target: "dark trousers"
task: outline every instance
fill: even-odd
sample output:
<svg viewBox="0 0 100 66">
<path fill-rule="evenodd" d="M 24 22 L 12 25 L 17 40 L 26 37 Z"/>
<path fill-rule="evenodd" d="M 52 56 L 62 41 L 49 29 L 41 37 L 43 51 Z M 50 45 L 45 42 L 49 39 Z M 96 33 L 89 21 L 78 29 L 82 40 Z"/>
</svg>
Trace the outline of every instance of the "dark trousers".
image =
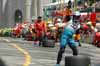
<svg viewBox="0 0 100 66">
<path fill-rule="evenodd" d="M 62 57 L 62 56 L 65 51 L 66 46 L 65 48 L 60 48 L 59 53 L 58 51 L 57 63 L 58 64 L 60 64 Z M 73 51 L 73 55 L 76 56 L 78 55 L 78 52 L 77 47 L 73 47 L 69 45 L 69 46 L 72 50 Z"/>
<path fill-rule="evenodd" d="M 79 46 L 81 46 L 80 40 L 75 41 L 79 43 Z"/>
<path fill-rule="evenodd" d="M 37 37 L 36 36 L 35 41 L 39 41 L 39 46 L 43 45 L 42 44 L 42 42 L 44 38 L 43 36 L 39 36 L 41 37 Z"/>
</svg>

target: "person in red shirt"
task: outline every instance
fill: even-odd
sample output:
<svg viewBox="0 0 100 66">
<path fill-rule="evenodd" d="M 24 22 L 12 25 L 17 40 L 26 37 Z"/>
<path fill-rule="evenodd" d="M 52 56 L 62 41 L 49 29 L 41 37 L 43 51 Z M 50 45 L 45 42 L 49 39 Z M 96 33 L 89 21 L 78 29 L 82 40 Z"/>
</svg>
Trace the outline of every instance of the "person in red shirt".
<svg viewBox="0 0 100 66">
<path fill-rule="evenodd" d="M 16 37 L 20 37 L 21 35 L 22 25 L 18 23 L 19 24 L 15 24 L 17 25 L 15 26 L 13 31 L 15 36 Z"/>
<path fill-rule="evenodd" d="M 93 36 L 94 40 L 93 38 L 93 44 L 98 47 L 100 47 L 100 32 L 98 32 L 100 31 L 96 32 L 94 38 Z"/>
<path fill-rule="evenodd" d="M 42 20 L 42 18 L 43 17 L 39 16 L 34 24 L 34 26 L 36 34 L 36 41 L 39 41 L 39 46 L 41 46 L 42 45 L 42 41 L 45 34 L 46 34 L 47 30 L 46 22 Z"/>
<path fill-rule="evenodd" d="M 95 27 L 96 25 L 96 13 L 94 11 L 92 14 L 91 12 L 90 19 L 91 21 L 93 26 Z"/>
</svg>

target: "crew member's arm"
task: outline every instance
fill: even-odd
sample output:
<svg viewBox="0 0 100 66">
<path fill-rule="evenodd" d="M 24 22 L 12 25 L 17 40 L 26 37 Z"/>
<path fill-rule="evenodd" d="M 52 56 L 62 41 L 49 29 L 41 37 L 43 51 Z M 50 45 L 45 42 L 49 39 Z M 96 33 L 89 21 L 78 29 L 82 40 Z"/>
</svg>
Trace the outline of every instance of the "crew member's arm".
<svg viewBox="0 0 100 66">
<path fill-rule="evenodd" d="M 93 40 L 93 43 L 95 46 L 97 39 L 96 33 Z"/>
<path fill-rule="evenodd" d="M 46 22 L 43 22 L 43 29 L 46 34 L 47 32 L 47 26 Z"/>
</svg>

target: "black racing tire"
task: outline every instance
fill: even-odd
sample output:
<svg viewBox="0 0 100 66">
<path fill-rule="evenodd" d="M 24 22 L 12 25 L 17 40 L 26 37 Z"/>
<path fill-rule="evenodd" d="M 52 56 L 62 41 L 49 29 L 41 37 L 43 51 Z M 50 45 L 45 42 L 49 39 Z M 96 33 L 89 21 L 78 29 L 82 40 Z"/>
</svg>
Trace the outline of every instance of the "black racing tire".
<svg viewBox="0 0 100 66">
<path fill-rule="evenodd" d="M 96 44 L 97 48 L 100 48 L 100 43 L 99 42 Z"/>
<path fill-rule="evenodd" d="M 45 47 L 53 47 L 51 48 L 55 47 L 55 40 L 51 40 L 49 39 L 47 40 L 43 40 L 42 42 L 42 46 Z"/>
<path fill-rule="evenodd" d="M 100 45 L 97 45 L 97 48 L 100 48 Z"/>
<path fill-rule="evenodd" d="M 7 66 L 3 59 L 1 57 L 0 60 L 0 66 Z"/>
<path fill-rule="evenodd" d="M 89 66 L 91 63 L 90 58 L 86 56 L 66 56 L 65 59 L 65 66 Z"/>
</svg>

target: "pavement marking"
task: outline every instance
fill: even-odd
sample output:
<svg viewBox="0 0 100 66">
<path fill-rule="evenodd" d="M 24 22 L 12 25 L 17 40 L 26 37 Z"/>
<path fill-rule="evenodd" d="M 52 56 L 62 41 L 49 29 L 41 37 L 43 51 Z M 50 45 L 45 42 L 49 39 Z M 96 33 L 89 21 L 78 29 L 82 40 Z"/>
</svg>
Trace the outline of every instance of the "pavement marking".
<svg viewBox="0 0 100 66">
<path fill-rule="evenodd" d="M 23 65 L 24 66 L 29 66 L 31 63 L 31 56 L 25 49 L 21 48 L 18 44 L 12 43 L 10 43 L 11 41 L 7 39 L 3 39 L 7 42 L 11 44 L 10 45 L 14 47 L 24 54 L 25 56 L 25 61 Z"/>
<path fill-rule="evenodd" d="M 9 43 L 10 43 L 10 40 L 6 39 L 2 39 L 5 41 Z"/>
</svg>

